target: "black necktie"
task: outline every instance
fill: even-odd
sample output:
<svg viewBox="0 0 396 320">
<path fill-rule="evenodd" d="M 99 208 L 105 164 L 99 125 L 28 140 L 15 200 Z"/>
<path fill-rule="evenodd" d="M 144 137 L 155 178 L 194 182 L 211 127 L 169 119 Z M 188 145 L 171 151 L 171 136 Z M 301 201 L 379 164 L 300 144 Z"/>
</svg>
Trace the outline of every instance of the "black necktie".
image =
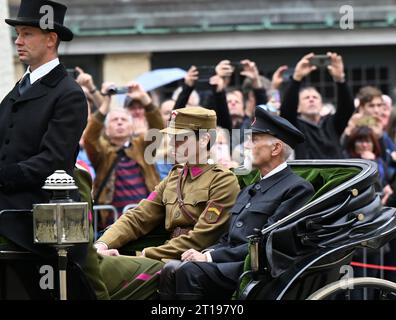
<svg viewBox="0 0 396 320">
<path fill-rule="evenodd" d="M 19 94 L 22 95 L 26 92 L 31 85 L 30 80 L 30 73 L 26 74 L 20 82 L 19 85 Z"/>
</svg>

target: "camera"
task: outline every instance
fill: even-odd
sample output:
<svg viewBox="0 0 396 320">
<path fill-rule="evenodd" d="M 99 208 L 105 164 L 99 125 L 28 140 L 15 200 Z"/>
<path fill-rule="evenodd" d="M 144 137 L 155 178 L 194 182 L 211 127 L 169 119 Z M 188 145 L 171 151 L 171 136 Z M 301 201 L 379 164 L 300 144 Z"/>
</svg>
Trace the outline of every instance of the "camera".
<svg viewBox="0 0 396 320">
<path fill-rule="evenodd" d="M 331 63 L 330 57 L 326 55 L 315 55 L 311 58 L 310 59 L 310 64 L 319 68 L 324 68 L 330 65 Z"/>
<path fill-rule="evenodd" d="M 129 88 L 126 86 L 118 87 L 114 86 L 110 86 L 107 91 L 108 96 L 109 95 L 112 95 L 125 94 L 129 92 Z"/>
<path fill-rule="evenodd" d="M 230 63 L 234 70 L 231 76 L 230 82 L 229 85 L 232 86 L 238 87 L 242 86 L 243 83 L 245 79 L 245 76 L 242 76 L 241 73 L 244 69 L 244 65 L 241 62 L 237 61 L 231 61 L 231 63 Z"/>
<path fill-rule="evenodd" d="M 244 68 L 243 64 L 238 61 L 231 61 L 231 65 L 234 69 L 234 73 L 240 73 Z"/>
<path fill-rule="evenodd" d="M 209 91 L 211 90 L 209 82 L 211 76 L 212 77 L 215 73 L 215 66 L 211 65 L 200 65 L 202 66 L 197 66 L 196 68 L 199 74 L 199 77 L 196 83 L 196 89 L 202 92 Z"/>
</svg>

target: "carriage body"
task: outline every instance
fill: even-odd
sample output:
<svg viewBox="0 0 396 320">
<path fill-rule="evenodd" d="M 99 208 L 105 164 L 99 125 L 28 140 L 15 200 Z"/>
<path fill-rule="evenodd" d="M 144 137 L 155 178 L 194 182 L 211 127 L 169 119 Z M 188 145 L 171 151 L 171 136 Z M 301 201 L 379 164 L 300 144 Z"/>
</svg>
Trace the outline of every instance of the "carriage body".
<svg viewBox="0 0 396 320">
<path fill-rule="evenodd" d="M 361 248 L 369 248 L 378 249 L 396 236 L 396 209 L 381 206 L 380 191 L 377 184 L 377 166 L 375 162 L 357 159 L 350 160 L 297 160 L 288 162 L 294 171 L 312 184 L 316 192 L 312 199 L 303 207 L 250 237 L 250 252 L 246 260 L 246 272 L 241 276 L 239 289 L 236 294 L 236 299 L 254 299 L 277 300 L 288 299 L 299 300 L 314 297 L 316 293 L 330 286 L 342 277 L 341 268 L 350 264 L 355 251 Z M 0 265 L 18 263 L 34 268 L 43 264 L 43 258 L 51 260 L 55 253 L 33 244 L 32 216 L 30 211 L 6 210 L 0 212 L 0 236 L 14 240 L 25 253 L 31 254 L 26 258 L 13 249 L 11 253 L 3 249 L 0 242 Z M 91 287 L 80 267 L 78 261 L 82 254 L 76 251 L 76 261 L 70 270 L 70 299 L 88 299 L 95 298 Z M 53 299 L 51 295 L 39 296 L 44 290 L 30 288 L 24 296 L 34 299 Z M 248 184 L 258 176 L 253 173 L 250 177 L 239 177 L 243 183 Z M 0 289 L 1 297 L 6 298 L 8 293 Z M 20 240 L 11 238 L 16 234 L 21 235 Z M 27 263 L 25 259 L 31 259 L 33 254 L 34 261 Z M 380 279 L 374 279 L 374 285 L 380 283 Z M 27 288 L 32 280 L 22 285 Z M 396 293 L 396 283 L 394 287 Z"/>
<path fill-rule="evenodd" d="M 242 299 L 268 299 L 273 300 L 290 299 L 296 300 L 309 298 L 316 292 L 338 280 L 343 276 L 342 270 L 349 266 L 355 252 L 360 248 L 378 249 L 396 236 L 396 209 L 382 206 L 377 181 L 377 166 L 375 162 L 357 159 L 348 160 L 298 160 L 289 162 L 293 171 L 312 183 L 316 192 L 312 199 L 306 205 L 274 224 L 262 230 L 250 238 L 250 253 L 245 264 L 245 272 L 241 277 L 237 298 Z"/>
</svg>

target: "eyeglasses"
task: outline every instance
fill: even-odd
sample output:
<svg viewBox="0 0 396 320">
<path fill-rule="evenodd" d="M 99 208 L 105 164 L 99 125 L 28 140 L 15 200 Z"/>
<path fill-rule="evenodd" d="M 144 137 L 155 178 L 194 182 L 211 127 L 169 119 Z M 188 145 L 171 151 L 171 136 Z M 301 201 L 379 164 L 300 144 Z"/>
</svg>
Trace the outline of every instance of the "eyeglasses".
<svg viewBox="0 0 396 320">
<path fill-rule="evenodd" d="M 260 108 L 266 111 L 267 112 L 273 113 L 277 113 L 278 111 L 279 110 L 275 107 L 271 105 L 267 104 L 262 104 L 255 106 L 258 108 Z"/>
</svg>

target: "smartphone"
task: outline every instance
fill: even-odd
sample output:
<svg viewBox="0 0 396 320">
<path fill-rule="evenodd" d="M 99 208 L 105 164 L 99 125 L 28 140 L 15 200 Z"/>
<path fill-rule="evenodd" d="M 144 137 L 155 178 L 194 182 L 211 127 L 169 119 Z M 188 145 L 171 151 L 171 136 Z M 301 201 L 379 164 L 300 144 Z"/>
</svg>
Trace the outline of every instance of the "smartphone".
<svg viewBox="0 0 396 320">
<path fill-rule="evenodd" d="M 282 78 L 284 82 L 286 82 L 290 80 L 290 78 L 294 73 L 294 68 L 289 68 L 282 73 Z"/>
<path fill-rule="evenodd" d="M 231 61 L 230 65 L 231 63 L 231 66 L 235 67 L 234 68 L 234 72 L 240 73 L 244 68 L 243 64 L 241 62 L 237 61 Z"/>
<path fill-rule="evenodd" d="M 112 86 L 108 88 L 108 94 L 110 95 L 125 94 L 129 92 L 129 87 L 125 86 L 120 87 Z"/>
<path fill-rule="evenodd" d="M 330 65 L 331 63 L 330 57 L 326 55 L 315 55 L 311 58 L 310 59 L 310 64 L 319 68 L 324 68 Z"/>
<path fill-rule="evenodd" d="M 215 74 L 215 66 L 208 66 L 204 65 L 202 66 L 197 66 L 196 68 L 199 74 L 199 80 L 197 81 L 208 81 L 209 78 Z"/>
<path fill-rule="evenodd" d="M 245 79 L 245 76 L 242 76 L 240 73 L 244 70 L 244 66 L 241 62 L 237 61 L 231 61 L 231 65 L 234 69 L 233 73 L 232 73 L 229 85 L 232 86 L 238 87 L 242 86 L 243 83 Z"/>
<path fill-rule="evenodd" d="M 70 76 L 74 79 L 76 79 L 78 76 L 78 72 L 73 68 L 70 68 L 66 69 L 67 72 L 69 76 Z"/>
</svg>

